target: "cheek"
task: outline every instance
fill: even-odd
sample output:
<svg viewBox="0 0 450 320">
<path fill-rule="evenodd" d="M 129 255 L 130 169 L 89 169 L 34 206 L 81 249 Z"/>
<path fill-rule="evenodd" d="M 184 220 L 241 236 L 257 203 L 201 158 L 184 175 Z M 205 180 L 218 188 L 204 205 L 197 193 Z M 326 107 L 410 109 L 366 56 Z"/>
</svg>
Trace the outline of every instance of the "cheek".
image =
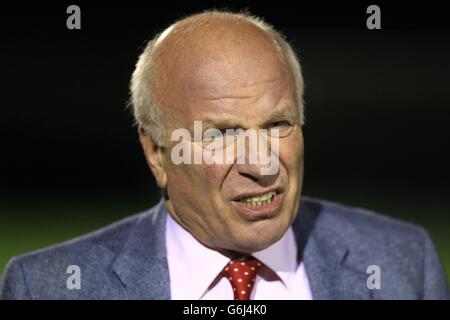
<svg viewBox="0 0 450 320">
<path fill-rule="evenodd" d="M 303 166 L 304 146 L 303 141 L 303 137 L 300 131 L 290 136 L 286 139 L 280 141 L 280 162 L 282 166 L 286 169 L 288 175 L 297 174 L 302 170 Z"/>
<path fill-rule="evenodd" d="M 219 192 L 223 181 L 229 169 L 229 166 L 219 165 L 204 165 L 200 164 L 178 165 L 170 164 L 168 172 L 168 178 L 171 188 L 181 189 L 188 194 L 197 193 L 200 191 L 204 194 L 208 193 Z"/>
<path fill-rule="evenodd" d="M 205 173 L 208 177 L 213 178 L 219 180 L 223 179 L 227 174 L 231 166 L 229 165 L 214 164 L 212 165 L 201 165 L 199 169 L 200 170 Z"/>
<path fill-rule="evenodd" d="M 204 181 L 203 182 L 207 188 L 207 192 L 211 193 L 215 193 L 220 194 L 222 187 L 231 167 L 230 165 L 220 165 L 214 164 L 216 165 L 203 165 L 199 168 L 199 172 L 203 177 Z"/>
</svg>

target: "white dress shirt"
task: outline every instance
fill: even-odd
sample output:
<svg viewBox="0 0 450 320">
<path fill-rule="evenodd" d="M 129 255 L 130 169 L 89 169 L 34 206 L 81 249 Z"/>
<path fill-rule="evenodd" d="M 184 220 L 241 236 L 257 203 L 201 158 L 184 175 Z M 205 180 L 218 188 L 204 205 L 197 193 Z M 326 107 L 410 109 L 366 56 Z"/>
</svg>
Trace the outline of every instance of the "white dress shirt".
<svg viewBox="0 0 450 320">
<path fill-rule="evenodd" d="M 182 227 L 167 213 L 166 228 L 166 246 L 170 279 L 171 299 L 176 300 L 185 299 L 196 300 L 200 299 L 213 300 L 230 300 L 234 299 L 232 287 L 228 279 L 221 276 L 221 272 L 230 259 L 220 253 L 205 246 L 198 241 L 187 231 Z M 267 268 L 258 274 L 251 296 L 251 300 L 312 300 L 312 295 L 303 262 L 297 264 L 297 246 L 291 226 L 281 239 L 264 250 L 253 253 L 254 257 L 260 260 Z"/>
</svg>

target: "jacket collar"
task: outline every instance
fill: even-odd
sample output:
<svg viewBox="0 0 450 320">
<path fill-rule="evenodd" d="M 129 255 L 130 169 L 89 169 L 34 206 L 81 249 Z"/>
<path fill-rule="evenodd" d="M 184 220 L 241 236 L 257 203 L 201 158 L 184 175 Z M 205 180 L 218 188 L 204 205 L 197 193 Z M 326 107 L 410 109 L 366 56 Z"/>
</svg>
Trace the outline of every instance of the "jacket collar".
<svg viewBox="0 0 450 320">
<path fill-rule="evenodd" d="M 299 213 L 293 225 L 298 247 L 298 258 L 303 259 L 314 299 L 371 299 L 371 291 L 366 288 L 367 275 L 361 265 L 352 260 L 352 254 L 358 252 L 357 248 L 352 248 L 352 244 L 357 236 L 357 232 L 349 222 L 334 214 L 328 214 L 329 207 L 318 201 L 302 196 Z M 165 228 L 166 216 L 163 199 L 156 206 L 139 216 L 132 230 L 128 239 L 113 265 L 114 271 L 126 288 L 126 299 L 170 299 L 170 283 L 165 240 Z"/>
<path fill-rule="evenodd" d="M 163 300 L 170 299 L 170 291 L 168 266 L 166 254 L 165 235 L 165 226 L 166 216 L 164 210 L 164 202 L 161 200 L 156 206 L 139 216 L 122 250 L 113 264 L 114 271 L 126 288 L 125 299 L 150 299 Z"/>
<path fill-rule="evenodd" d="M 299 249 L 298 255 L 299 259 L 303 259 L 312 292 L 313 298 L 318 300 L 341 299 L 372 299 L 371 292 L 366 286 L 367 275 L 363 266 L 354 258 L 361 255 L 354 243 L 360 236 L 352 224 L 343 216 L 336 212 L 337 208 L 333 208 L 333 214 L 329 213 L 330 208 L 322 201 L 302 196 L 300 211 L 293 225 Z"/>
</svg>

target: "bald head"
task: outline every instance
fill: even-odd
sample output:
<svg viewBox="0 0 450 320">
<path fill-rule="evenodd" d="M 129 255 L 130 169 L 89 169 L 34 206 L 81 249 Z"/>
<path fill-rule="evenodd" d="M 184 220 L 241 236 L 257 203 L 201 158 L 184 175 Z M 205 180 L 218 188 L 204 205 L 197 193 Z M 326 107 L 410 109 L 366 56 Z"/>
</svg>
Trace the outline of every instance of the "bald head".
<svg viewBox="0 0 450 320">
<path fill-rule="evenodd" d="M 298 62 L 290 47 L 278 33 L 262 21 L 247 15 L 213 11 L 194 15 L 175 23 L 151 41 L 138 61 L 131 84 L 132 100 L 137 123 L 146 126 L 157 142 L 164 140 L 164 129 L 158 128 L 171 113 L 166 110 L 181 111 L 180 101 L 184 101 L 196 93 L 207 96 L 204 98 L 216 98 L 220 95 L 227 96 L 227 92 L 236 94 L 235 87 L 246 88 L 258 83 L 280 79 L 288 79 L 294 88 L 299 111 L 300 122 L 303 122 L 303 82 Z M 246 94 L 244 89 L 241 94 Z"/>
</svg>

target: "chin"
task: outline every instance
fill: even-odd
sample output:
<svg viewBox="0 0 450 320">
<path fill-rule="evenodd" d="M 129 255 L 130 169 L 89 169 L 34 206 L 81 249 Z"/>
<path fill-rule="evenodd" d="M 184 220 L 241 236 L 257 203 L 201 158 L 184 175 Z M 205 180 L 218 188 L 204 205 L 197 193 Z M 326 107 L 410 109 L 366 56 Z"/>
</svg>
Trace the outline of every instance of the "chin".
<svg viewBox="0 0 450 320">
<path fill-rule="evenodd" d="M 263 225 L 256 228 L 250 228 L 246 233 L 247 237 L 240 237 L 235 240 L 234 251 L 245 253 L 251 253 L 263 250 L 280 240 L 287 230 L 289 226 L 284 228 L 279 225 L 274 225 L 276 222 L 268 220 L 268 221 L 261 222 Z"/>
</svg>

